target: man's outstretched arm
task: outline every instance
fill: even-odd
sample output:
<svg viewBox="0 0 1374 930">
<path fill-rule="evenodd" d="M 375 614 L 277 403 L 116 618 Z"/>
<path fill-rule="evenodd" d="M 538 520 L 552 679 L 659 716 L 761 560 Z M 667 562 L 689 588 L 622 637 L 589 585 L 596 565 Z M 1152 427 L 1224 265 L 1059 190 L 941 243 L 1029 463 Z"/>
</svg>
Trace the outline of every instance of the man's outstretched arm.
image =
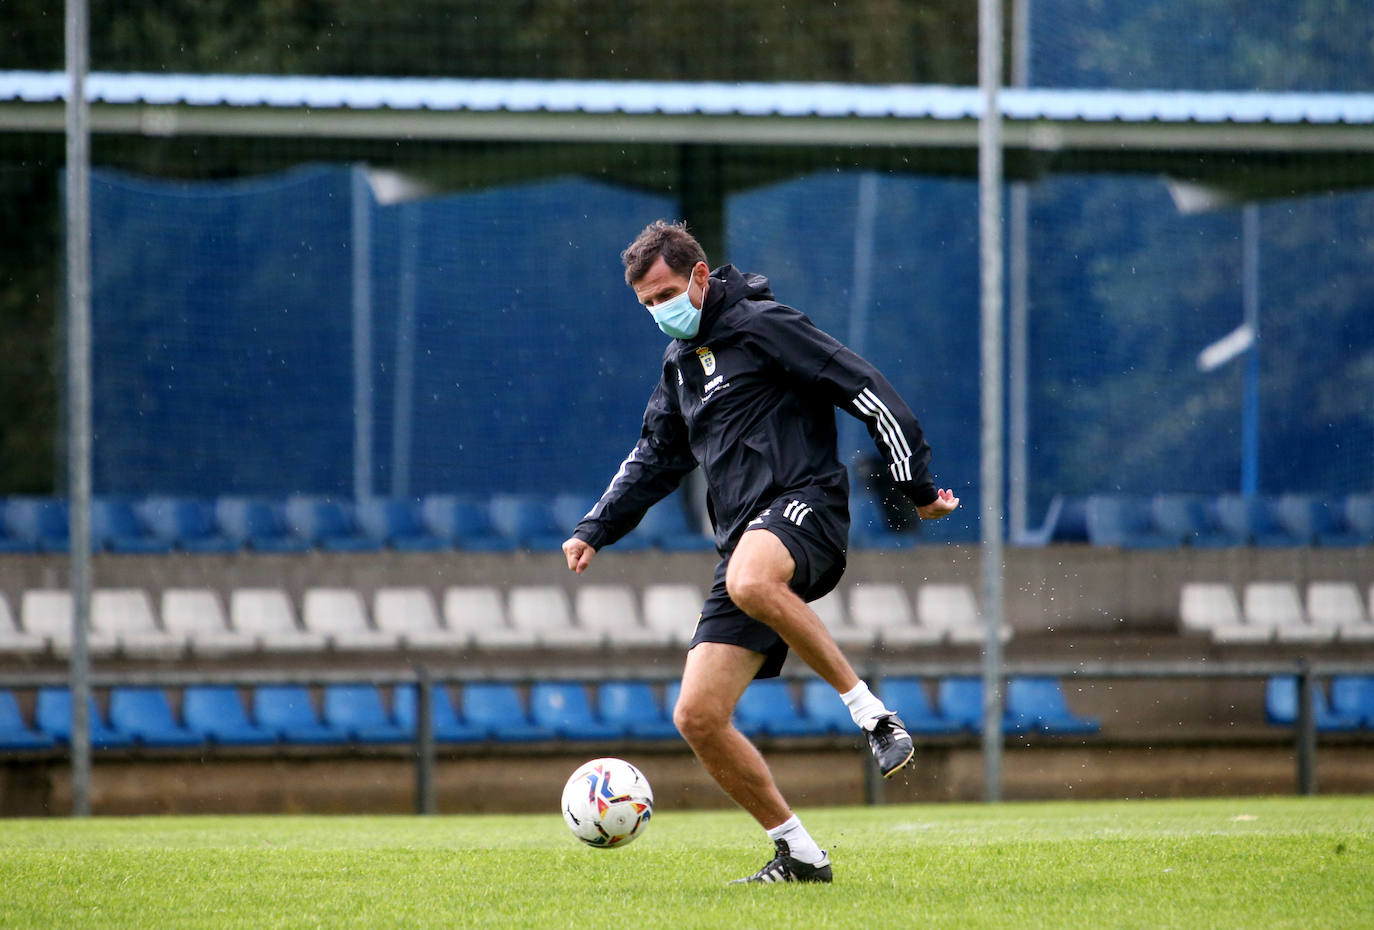
<svg viewBox="0 0 1374 930">
<path fill-rule="evenodd" d="M 837 406 L 864 422 L 895 483 L 912 502 L 923 519 L 939 519 L 958 507 L 958 498 L 949 490 L 937 488 L 929 471 L 931 452 L 918 419 L 888 381 L 873 365 L 815 326 L 810 320 L 791 308 L 776 305 L 760 313 L 753 319 L 754 335 L 783 368 L 804 383 L 820 387 Z"/>
</svg>

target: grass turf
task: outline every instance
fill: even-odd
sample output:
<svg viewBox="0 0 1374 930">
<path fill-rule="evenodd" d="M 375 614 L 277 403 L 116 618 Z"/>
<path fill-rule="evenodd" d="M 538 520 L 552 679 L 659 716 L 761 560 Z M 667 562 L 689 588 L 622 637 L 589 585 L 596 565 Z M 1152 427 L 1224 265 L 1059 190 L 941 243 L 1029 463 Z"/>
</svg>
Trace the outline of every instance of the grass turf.
<svg viewBox="0 0 1374 930">
<path fill-rule="evenodd" d="M 660 812 L 642 837 L 624 849 L 594 850 L 575 842 L 556 813 L 523 816 L 150 818 L 0 821 L 0 928 L 447 927 L 728 927 L 1189 928 L 1374 927 L 1374 798 L 1316 798 L 946 805 L 802 810 L 806 824 L 833 856 L 836 878 L 833 886 L 726 886 L 726 880 L 752 872 L 770 856 L 766 840 L 741 812 Z"/>
</svg>

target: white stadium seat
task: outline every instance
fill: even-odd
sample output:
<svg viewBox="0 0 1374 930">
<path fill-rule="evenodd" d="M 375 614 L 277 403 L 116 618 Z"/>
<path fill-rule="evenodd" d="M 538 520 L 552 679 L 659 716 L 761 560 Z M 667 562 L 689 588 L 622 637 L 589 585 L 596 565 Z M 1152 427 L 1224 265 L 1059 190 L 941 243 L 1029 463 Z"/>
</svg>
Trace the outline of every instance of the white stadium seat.
<svg viewBox="0 0 1374 930">
<path fill-rule="evenodd" d="M 21 602 L 21 623 L 25 632 L 31 635 L 42 637 L 57 655 L 69 655 L 71 645 L 73 607 L 71 593 L 66 589 L 31 589 L 24 591 Z M 114 653 L 117 644 L 114 638 L 91 630 L 88 635 L 88 646 L 92 655 L 104 656 Z"/>
<path fill-rule="evenodd" d="M 849 618 L 855 627 L 874 631 L 884 646 L 902 647 L 937 643 L 941 637 L 938 631 L 916 624 L 911 602 L 903 585 L 891 583 L 858 583 L 849 588 Z"/>
<path fill-rule="evenodd" d="M 378 589 L 374 594 L 373 617 L 378 629 L 397 636 L 408 649 L 460 649 L 469 644 L 471 637 L 467 632 L 446 629 L 441 623 L 435 600 L 428 589 L 421 587 L 393 587 Z"/>
<path fill-rule="evenodd" d="M 1306 609 L 1309 621 L 1314 625 L 1330 628 L 1338 640 L 1345 642 L 1374 642 L 1374 625 L 1362 601 L 1358 586 L 1351 582 L 1310 582 L 1306 590 Z"/>
<path fill-rule="evenodd" d="M 589 635 L 599 637 L 601 644 L 613 648 L 660 645 L 665 645 L 670 642 L 661 631 L 646 627 L 641 621 L 635 592 L 628 586 L 615 584 L 585 584 L 575 590 L 573 600 L 574 614 L 579 627 Z"/>
<path fill-rule="evenodd" d="M 297 623 L 293 606 L 287 592 L 276 588 L 243 588 L 232 591 L 230 599 L 231 626 L 236 632 L 254 636 L 261 649 L 268 651 L 322 650 L 327 644 L 327 636 L 301 629 Z"/>
<path fill-rule="evenodd" d="M 501 590 L 493 586 L 454 586 L 446 589 L 443 600 L 443 617 L 449 631 L 468 636 L 472 644 L 480 648 L 504 648 L 534 645 L 534 637 L 523 631 L 514 631 L 507 622 Z"/>
<path fill-rule="evenodd" d="M 1313 626 L 1308 623 L 1297 585 L 1287 582 L 1252 582 L 1245 585 L 1243 593 L 1243 612 L 1246 624 L 1270 630 L 1279 641 L 1298 642 L 1314 642 L 1329 641 L 1334 637 L 1331 628 Z"/>
<path fill-rule="evenodd" d="M 141 589 L 99 589 L 92 592 L 91 617 L 92 630 L 102 636 L 114 639 L 125 654 L 136 657 L 175 658 L 187 648 L 183 638 L 166 633 L 156 622 L 151 598 Z"/>
<path fill-rule="evenodd" d="M 692 584 L 662 583 L 648 585 L 643 591 L 643 618 L 647 627 L 658 632 L 665 640 L 677 645 L 684 645 L 690 642 L 699 619 L 704 600 L 701 590 Z"/>
<path fill-rule="evenodd" d="M 918 624 L 948 638 L 951 643 L 978 644 L 986 641 L 987 631 L 972 587 L 964 584 L 942 583 L 930 583 L 921 585 L 916 595 Z M 999 639 L 1005 643 L 1011 636 L 1011 628 L 1005 621 L 999 631 Z"/>
<path fill-rule="evenodd" d="M 43 652 L 47 647 L 43 637 L 29 633 L 20 629 L 17 624 L 8 600 L 3 593 L 0 593 L 0 653 L 15 654 L 33 654 Z"/>
<path fill-rule="evenodd" d="M 1180 595 L 1180 621 L 1184 631 L 1204 633 L 1215 641 L 1225 643 L 1247 643 L 1268 641 L 1270 629 L 1254 627 L 1246 623 L 1233 587 L 1228 583 L 1206 582 L 1188 582 L 1183 585 Z"/>
<path fill-rule="evenodd" d="M 187 642 L 193 654 L 204 656 L 214 656 L 253 651 L 257 645 L 255 636 L 229 630 L 223 604 L 220 597 L 214 590 L 206 588 L 170 588 L 163 591 L 161 600 L 163 624 L 169 635 L 175 636 Z"/>
<path fill-rule="evenodd" d="M 529 634 L 537 645 L 555 647 L 584 647 L 598 645 L 600 634 L 577 627 L 569 598 L 564 588 L 553 585 L 515 585 L 508 590 L 508 608 L 511 625 L 515 630 Z"/>
<path fill-rule="evenodd" d="M 396 648 L 400 639 L 396 634 L 374 630 L 369 622 L 363 598 L 357 591 L 349 588 L 323 587 L 306 589 L 302 606 L 302 619 L 306 630 L 326 636 L 332 648 L 343 650 L 371 650 Z"/>
</svg>

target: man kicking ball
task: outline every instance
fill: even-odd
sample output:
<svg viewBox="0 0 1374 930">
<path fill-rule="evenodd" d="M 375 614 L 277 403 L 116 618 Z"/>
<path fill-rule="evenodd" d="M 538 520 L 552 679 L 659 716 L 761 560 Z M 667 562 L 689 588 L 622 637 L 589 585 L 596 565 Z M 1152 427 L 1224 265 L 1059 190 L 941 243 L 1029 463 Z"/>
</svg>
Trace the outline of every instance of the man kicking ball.
<svg viewBox="0 0 1374 930">
<path fill-rule="evenodd" d="M 837 454 L 836 406 L 865 422 L 891 475 L 925 520 L 953 513 L 959 502 L 950 490 L 937 490 L 928 470 L 931 454 L 918 421 L 885 378 L 870 364 L 821 330 L 799 311 L 775 301 L 766 278 L 726 265 L 711 272 L 703 249 L 683 225 L 657 221 L 645 228 L 622 254 L 627 282 L 662 331 L 673 339 L 663 356 L 661 378 L 648 402 L 639 439 L 601 498 L 562 546 L 570 569 L 582 574 L 597 551 L 623 537 L 698 464 L 703 469 L 720 561 L 689 648 L 673 722 L 721 789 L 757 820 L 775 844 L 775 858 L 743 882 L 831 882 L 832 865 L 783 798 L 760 752 L 730 721 L 735 705 L 752 679 L 778 676 L 789 647 L 838 692 L 869 741 L 881 773 L 888 778 L 911 761 L 915 748 L 899 717 L 867 688 L 808 603 L 832 591 L 844 571 L 848 536 L 848 475 Z"/>
</svg>

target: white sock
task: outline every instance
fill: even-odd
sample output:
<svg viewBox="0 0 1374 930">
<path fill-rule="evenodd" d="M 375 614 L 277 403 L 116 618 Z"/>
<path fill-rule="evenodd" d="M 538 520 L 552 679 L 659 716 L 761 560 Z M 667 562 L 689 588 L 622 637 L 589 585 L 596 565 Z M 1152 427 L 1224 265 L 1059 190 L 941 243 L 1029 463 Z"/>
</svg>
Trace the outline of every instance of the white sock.
<svg viewBox="0 0 1374 930">
<path fill-rule="evenodd" d="M 795 814 L 782 824 L 766 831 L 771 840 L 783 839 L 787 843 L 790 856 L 810 865 L 816 865 L 824 861 L 825 855 L 801 823 Z"/>
<path fill-rule="evenodd" d="M 854 688 L 840 696 L 849 710 L 856 725 L 865 730 L 870 730 L 880 717 L 892 713 L 877 696 L 873 695 L 866 683 L 861 680 Z"/>
</svg>

